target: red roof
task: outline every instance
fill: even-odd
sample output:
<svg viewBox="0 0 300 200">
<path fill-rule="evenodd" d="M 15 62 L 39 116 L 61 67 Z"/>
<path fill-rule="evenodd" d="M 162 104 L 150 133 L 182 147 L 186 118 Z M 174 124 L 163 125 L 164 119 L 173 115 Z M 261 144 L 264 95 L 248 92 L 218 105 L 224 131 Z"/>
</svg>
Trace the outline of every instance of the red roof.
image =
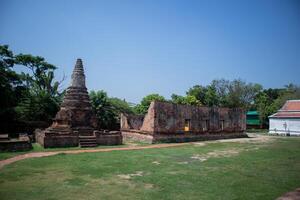
<svg viewBox="0 0 300 200">
<path fill-rule="evenodd" d="M 271 118 L 300 118 L 300 100 L 288 100 L 278 112 L 268 117 Z"/>
<path fill-rule="evenodd" d="M 288 100 L 283 106 L 280 110 L 281 111 L 299 111 L 300 113 L 300 100 Z"/>
</svg>

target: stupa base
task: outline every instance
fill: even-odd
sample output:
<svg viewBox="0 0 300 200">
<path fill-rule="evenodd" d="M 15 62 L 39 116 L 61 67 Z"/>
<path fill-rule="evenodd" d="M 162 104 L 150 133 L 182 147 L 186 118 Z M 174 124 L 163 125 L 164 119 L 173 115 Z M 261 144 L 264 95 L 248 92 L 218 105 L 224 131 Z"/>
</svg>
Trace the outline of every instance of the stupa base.
<svg viewBox="0 0 300 200">
<path fill-rule="evenodd" d="M 49 148 L 70 147 L 94 147 L 100 145 L 121 145 L 122 143 L 122 136 L 120 131 L 93 131 L 93 135 L 86 135 L 86 133 L 82 135 L 77 131 L 73 131 L 69 133 L 56 132 L 56 133 L 52 132 L 50 133 L 46 130 L 36 130 L 35 133 L 36 142 L 38 143 L 45 148 Z"/>
</svg>

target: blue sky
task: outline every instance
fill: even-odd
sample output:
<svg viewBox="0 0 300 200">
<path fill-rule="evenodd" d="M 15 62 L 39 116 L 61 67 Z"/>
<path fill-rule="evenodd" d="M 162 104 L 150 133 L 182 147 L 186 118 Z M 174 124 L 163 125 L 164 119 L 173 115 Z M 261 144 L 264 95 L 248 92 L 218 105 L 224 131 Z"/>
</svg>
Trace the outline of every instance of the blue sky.
<svg viewBox="0 0 300 200">
<path fill-rule="evenodd" d="M 291 82 L 300 85 L 300 0 L 251 0 L 245 1 L 205 0 L 118 0 L 97 1 L 85 0 L 18 0 L 0 0 L 0 44 L 8 44 L 15 53 L 29 53 L 45 57 L 47 61 L 60 67 L 56 73 L 58 80 L 65 74 L 67 78 L 64 82 L 63 87 L 67 87 L 70 81 L 70 76 L 77 58 L 83 58 L 87 79 L 87 87 L 91 90 L 106 90 L 110 96 L 122 98 L 135 103 L 139 102 L 142 97 L 150 93 L 158 93 L 169 99 L 172 93 L 183 94 L 190 87 L 196 84 L 207 85 L 214 79 L 223 78 L 231 80 L 237 78 L 250 82 L 260 83 L 265 87 L 281 87 Z"/>
</svg>

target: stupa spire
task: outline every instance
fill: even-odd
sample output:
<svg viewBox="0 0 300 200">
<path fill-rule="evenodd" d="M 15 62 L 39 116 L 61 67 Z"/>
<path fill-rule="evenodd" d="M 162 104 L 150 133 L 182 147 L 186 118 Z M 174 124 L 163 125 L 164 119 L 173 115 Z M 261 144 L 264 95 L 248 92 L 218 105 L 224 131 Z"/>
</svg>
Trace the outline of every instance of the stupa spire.
<svg viewBox="0 0 300 200">
<path fill-rule="evenodd" d="M 84 68 L 83 67 L 82 60 L 79 58 L 78 58 L 75 65 L 72 75 L 71 87 L 77 87 L 84 88 L 86 87 L 85 82 Z"/>
<path fill-rule="evenodd" d="M 121 132 L 105 133 L 102 131 L 96 130 L 98 127 L 97 119 L 92 107 L 87 89 L 85 85 L 85 78 L 83 65 L 81 59 L 77 59 L 72 75 L 71 85 L 66 90 L 63 101 L 57 114 L 56 115 L 52 125 L 45 130 L 36 134 L 37 141 L 45 147 L 62 147 L 73 146 L 90 147 L 94 147 L 100 144 L 105 144 L 109 145 L 114 144 L 122 144 L 122 137 Z"/>
</svg>

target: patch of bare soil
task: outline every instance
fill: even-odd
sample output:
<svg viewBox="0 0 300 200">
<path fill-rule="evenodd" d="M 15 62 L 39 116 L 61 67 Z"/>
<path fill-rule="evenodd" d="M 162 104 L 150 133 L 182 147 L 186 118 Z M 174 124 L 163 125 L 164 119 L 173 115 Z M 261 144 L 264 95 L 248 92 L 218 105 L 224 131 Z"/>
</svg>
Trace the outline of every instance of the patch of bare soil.
<svg viewBox="0 0 300 200">
<path fill-rule="evenodd" d="M 30 153 L 19 155 L 16 156 L 5 160 L 1 160 L 0 163 L 0 169 L 4 166 L 15 162 L 21 160 L 29 158 L 35 158 L 49 156 L 55 155 L 59 153 L 60 152 L 38 152 L 36 153 Z"/>
<path fill-rule="evenodd" d="M 117 175 L 119 178 L 124 179 L 128 179 L 126 180 L 133 178 L 131 177 L 139 176 L 143 176 L 143 172 L 142 171 L 138 171 L 132 174 L 123 174 Z"/>
<path fill-rule="evenodd" d="M 153 189 L 154 187 L 154 185 L 153 184 L 145 183 L 144 186 L 145 189 Z"/>
<path fill-rule="evenodd" d="M 242 148 L 238 148 L 225 150 L 216 150 L 202 155 L 198 154 L 195 154 L 189 158 L 193 159 L 191 160 L 197 160 L 203 162 L 211 158 L 229 157 L 238 155 L 241 151 L 250 151 L 257 150 L 266 145 L 269 143 L 273 142 L 276 138 L 270 136 L 266 136 L 257 134 L 248 134 L 249 138 L 226 139 L 211 141 L 195 142 L 191 143 L 196 146 L 205 146 L 206 144 L 217 143 L 228 143 L 226 142 L 235 143 L 249 143 L 254 144 L 249 147 Z M 191 161 L 186 161 L 184 162 L 178 162 L 178 164 L 187 164 Z"/>
<path fill-rule="evenodd" d="M 289 192 L 278 198 L 275 200 L 300 200 L 300 188 L 296 189 L 295 191 Z"/>
<path fill-rule="evenodd" d="M 210 158 L 227 157 L 235 156 L 235 155 L 239 154 L 239 151 L 236 149 L 230 149 L 228 150 L 219 150 L 213 151 L 203 155 L 196 154 L 191 157 L 191 159 L 198 160 L 202 162 L 208 160 Z"/>
<path fill-rule="evenodd" d="M 206 142 L 194 142 L 192 143 L 196 146 L 205 146 L 206 144 Z"/>
<path fill-rule="evenodd" d="M 211 141 L 195 142 L 191 142 L 196 146 L 205 146 L 206 144 L 213 143 L 230 143 L 234 142 L 239 143 L 256 143 L 258 144 L 269 143 L 275 140 L 276 138 L 272 136 L 268 136 L 256 134 L 248 133 L 249 138 L 245 138 L 227 139 L 223 139 Z"/>
<path fill-rule="evenodd" d="M 245 138 L 229 139 L 225 139 L 214 141 L 215 142 L 230 142 L 247 143 L 268 143 L 274 141 L 276 138 L 270 136 L 255 134 L 248 133 L 250 134 L 248 134 L 249 138 Z"/>
<path fill-rule="evenodd" d="M 190 162 L 186 161 L 181 161 L 183 162 L 178 162 L 178 164 L 188 164 Z"/>
<path fill-rule="evenodd" d="M 160 162 L 156 161 L 153 161 L 152 164 L 159 165 L 160 165 Z"/>
</svg>

